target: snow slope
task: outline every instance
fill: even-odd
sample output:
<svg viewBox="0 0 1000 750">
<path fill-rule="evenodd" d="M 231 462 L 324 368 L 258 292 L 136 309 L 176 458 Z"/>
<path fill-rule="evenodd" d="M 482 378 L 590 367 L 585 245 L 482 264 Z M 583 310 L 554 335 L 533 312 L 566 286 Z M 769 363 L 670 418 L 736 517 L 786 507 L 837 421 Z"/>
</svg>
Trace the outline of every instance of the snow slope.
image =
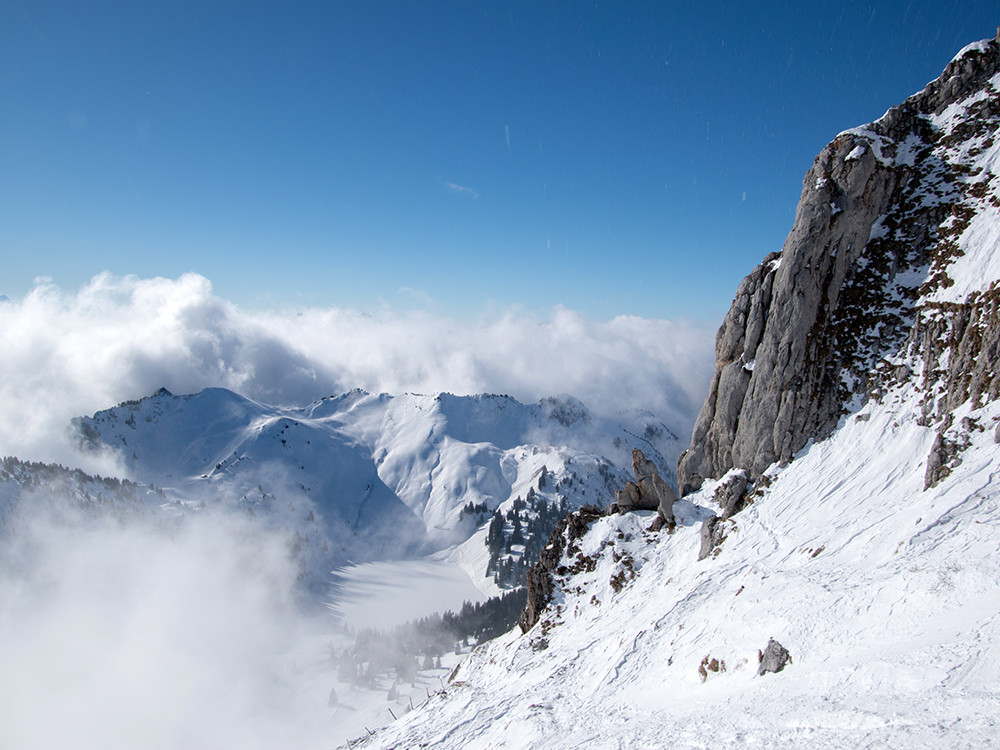
<svg viewBox="0 0 1000 750">
<path fill-rule="evenodd" d="M 547 615 L 524 636 L 517 630 L 477 650 L 461 667 L 454 681 L 423 709 L 381 730 L 364 747 L 434 747 L 507 748 L 657 747 L 698 748 L 730 745 L 798 747 L 986 747 L 996 740 L 1000 718 L 1000 526 L 1000 463 L 993 428 L 1000 420 L 1000 405 L 994 403 L 971 414 L 980 426 L 959 467 L 937 487 L 924 491 L 924 462 L 935 433 L 917 423 L 922 413 L 913 389 L 905 385 L 846 420 L 833 437 L 804 451 L 786 469 L 769 472 L 773 483 L 735 519 L 717 555 L 698 563 L 699 521 L 713 504 L 714 482 L 677 504 L 679 527 L 673 536 L 645 532 L 649 520 L 642 513 L 600 518 L 580 542 L 580 554 L 595 559 L 591 571 L 567 577 Z M 757 653 L 773 637 L 790 650 L 794 662 L 781 673 L 756 676 Z M 705 656 L 723 661 L 725 672 L 699 674 Z M 616 574 L 625 584 L 617 593 L 612 583 Z"/>
<path fill-rule="evenodd" d="M 425 703 L 469 650 L 466 645 L 406 679 L 383 670 L 359 682 L 341 674 L 334 657 L 356 647 L 357 629 L 389 627 L 502 592 L 487 569 L 486 529 L 494 512 L 504 517 L 530 518 L 535 511 L 522 498 L 562 508 L 610 501 L 629 451 L 637 445 L 660 461 L 667 476 L 680 445 L 668 428 L 646 413 L 623 415 L 616 421 L 601 420 L 568 396 L 526 406 L 504 396 L 387 396 L 354 391 L 297 408 L 267 406 L 222 389 L 185 396 L 163 392 L 75 421 L 81 442 L 91 450 L 113 453 L 132 480 L 107 479 L 60 467 L 5 458 L 0 476 L 0 522 L 5 564 L 0 567 L 0 625 L 5 655 L 21 678 L 0 690 L 19 718 L 0 730 L 1 745 L 66 744 L 67 726 L 44 726 L 45 706 L 71 707 L 74 727 L 101 727 L 80 741 L 84 747 L 180 746 L 182 735 L 198 746 L 227 734 L 249 747 L 327 747 L 353 739 Z M 212 721 L 212 696 L 228 680 L 241 686 Z M 502 559 L 527 562 L 527 545 L 514 543 Z M 311 598 L 288 605 L 304 580 Z M 25 565 L 24 548 L 41 564 Z"/>
</svg>

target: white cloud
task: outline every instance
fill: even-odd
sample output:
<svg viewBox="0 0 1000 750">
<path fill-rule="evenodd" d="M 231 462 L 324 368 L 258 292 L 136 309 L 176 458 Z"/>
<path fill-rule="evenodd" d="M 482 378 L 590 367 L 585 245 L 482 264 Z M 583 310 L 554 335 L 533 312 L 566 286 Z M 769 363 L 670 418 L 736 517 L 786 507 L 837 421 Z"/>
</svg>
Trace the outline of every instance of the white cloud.
<svg viewBox="0 0 1000 750">
<path fill-rule="evenodd" d="M 686 437 L 708 385 L 712 364 L 712 331 L 692 323 L 624 316 L 598 323 L 566 308 L 555 308 L 546 320 L 517 309 L 487 318 L 460 320 L 424 310 L 397 312 L 387 309 L 374 315 L 333 307 L 284 312 L 247 312 L 213 294 L 209 280 L 191 273 L 176 279 L 117 278 L 103 273 L 75 293 L 67 293 L 43 280 L 25 298 L 0 305 L 0 453 L 35 460 L 77 463 L 65 431 L 71 418 L 150 394 L 163 385 L 175 393 L 191 393 L 210 386 L 223 386 L 271 404 L 300 404 L 357 387 L 374 392 L 507 393 L 526 403 L 560 393 L 572 394 L 597 411 L 609 413 L 625 408 L 648 408 L 665 419 Z"/>
<path fill-rule="evenodd" d="M 680 430 L 688 429 L 707 387 L 711 366 L 712 332 L 691 324 L 624 316 L 598 323 L 558 307 L 545 320 L 517 309 L 477 320 L 458 320 L 423 310 L 370 315 L 333 307 L 284 312 L 248 312 L 214 295 L 207 279 L 193 274 L 172 279 L 115 278 L 105 273 L 71 294 L 42 279 L 27 297 L 0 305 L 0 454 L 79 465 L 105 474 L 120 473 L 113 464 L 83 463 L 66 430 L 72 418 L 166 387 L 179 394 L 219 385 L 269 403 L 301 404 L 357 386 L 376 392 L 508 393 L 525 402 L 568 392 L 602 413 L 637 407 L 652 409 Z M 330 625 L 298 610 L 292 601 L 295 573 L 279 533 L 203 511 L 173 526 L 137 521 L 128 524 L 72 516 L 31 518 L 24 526 L 9 525 L 0 548 L 0 661 L 12 679 L 0 682 L 0 705 L 6 707 L 0 737 L 2 747 L 161 748 L 190 747 L 326 747 L 347 731 L 325 704 L 333 678 L 325 654 Z"/>
<path fill-rule="evenodd" d="M 331 715 L 320 701 L 330 685 L 312 685 L 293 671 L 294 650 L 314 640 L 321 624 L 297 610 L 292 599 L 295 572 L 279 538 L 245 522 L 202 515 L 196 521 L 165 529 L 152 523 L 100 520 L 64 512 L 57 517 L 36 513 L 6 536 L 0 558 L 0 654 L 6 679 L 0 681 L 0 701 L 6 710 L 0 730 L 0 745 L 6 748 L 220 748 L 329 747 Z"/>
<path fill-rule="evenodd" d="M 449 181 L 444 184 L 449 190 L 469 196 L 475 201 L 481 196 L 477 191 L 469 187 L 454 183 Z"/>
</svg>

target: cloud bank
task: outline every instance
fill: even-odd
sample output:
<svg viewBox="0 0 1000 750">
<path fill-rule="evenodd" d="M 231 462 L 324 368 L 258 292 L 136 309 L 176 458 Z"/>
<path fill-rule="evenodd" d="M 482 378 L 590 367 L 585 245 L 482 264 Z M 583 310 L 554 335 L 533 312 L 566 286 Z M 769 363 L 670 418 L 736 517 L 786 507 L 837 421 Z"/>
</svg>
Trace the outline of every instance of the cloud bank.
<svg viewBox="0 0 1000 750">
<path fill-rule="evenodd" d="M 209 386 L 222 386 L 270 404 L 300 404 L 357 387 L 373 392 L 506 393 L 526 403 L 567 392 L 603 414 L 636 407 L 651 410 L 686 437 L 706 391 L 712 367 L 712 329 L 692 323 L 624 316 L 596 323 L 570 310 L 556 307 L 546 320 L 518 309 L 475 320 L 461 320 L 426 311 L 397 312 L 388 308 L 374 315 L 337 308 L 309 308 L 298 311 L 250 312 L 214 295 L 208 279 L 191 273 L 177 279 L 117 277 L 102 273 L 76 292 L 66 292 L 43 280 L 23 299 L 0 303 L 0 453 L 28 459 L 71 463 L 75 459 L 66 430 L 71 418 L 150 394 L 162 386 L 176 393 L 195 392 Z"/>
<path fill-rule="evenodd" d="M 87 517 L 65 510 L 54 514 L 32 513 L 5 536 L 0 558 L 0 654 L 5 676 L 0 682 L 0 700 L 4 707 L 0 744 L 6 748 L 72 748 L 112 750 L 131 748 L 225 748 L 330 747 L 337 732 L 325 704 L 330 678 L 318 669 L 315 653 L 303 648 L 315 640 L 316 621 L 299 611 L 292 599 L 295 571 L 278 536 L 233 518 L 199 516 L 196 523 L 179 523 L 169 530 L 156 523 Z"/>
<path fill-rule="evenodd" d="M 326 706 L 333 677 L 326 650 L 332 624 L 293 602 L 296 572 L 281 533 L 220 512 L 128 522 L 68 513 L 51 517 L 26 500 L 33 511 L 4 531 L 0 546 L 0 661 L 11 678 L 0 682 L 0 702 L 6 709 L 0 744 L 12 748 L 73 746 L 81 748 L 328 747 L 362 731 L 342 718 L 353 706 L 335 712 Z M 218 385 L 271 404 L 302 404 L 358 386 L 373 392 L 507 393 L 529 404 L 551 394 L 570 393 L 603 414 L 631 408 L 648 408 L 680 431 L 689 428 L 707 386 L 712 364 L 712 332 L 692 324 L 627 317 L 597 323 L 558 307 L 545 320 L 519 310 L 474 320 L 460 320 L 425 311 L 364 313 L 330 307 L 284 312 L 249 312 L 215 296 L 207 279 L 193 274 L 174 279 L 99 276 L 74 293 L 41 281 L 24 299 L 0 302 L 0 454 L 78 466 L 105 474 L 121 474 L 116 466 L 77 454 L 68 430 L 71 419 L 165 387 L 178 394 Z"/>
</svg>

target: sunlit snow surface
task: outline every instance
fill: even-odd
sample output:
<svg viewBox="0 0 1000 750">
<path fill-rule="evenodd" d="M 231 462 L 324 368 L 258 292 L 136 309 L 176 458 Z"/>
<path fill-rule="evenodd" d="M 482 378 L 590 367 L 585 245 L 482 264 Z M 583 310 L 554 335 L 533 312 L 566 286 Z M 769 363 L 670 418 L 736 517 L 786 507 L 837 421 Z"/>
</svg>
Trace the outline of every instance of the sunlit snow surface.
<svg viewBox="0 0 1000 750">
<path fill-rule="evenodd" d="M 573 580 L 574 591 L 557 596 L 557 611 L 524 636 L 516 630 L 474 653 L 445 692 L 419 711 L 383 729 L 366 747 L 411 747 L 422 741 L 436 747 L 492 748 L 719 747 L 986 747 L 996 740 L 1000 718 L 1000 464 L 992 427 L 1000 417 L 998 404 L 973 414 L 986 429 L 976 432 L 959 468 L 938 486 L 924 492 L 924 462 L 935 433 L 918 425 L 919 407 L 900 390 L 847 420 L 831 440 L 812 446 L 780 473 L 768 491 L 740 515 L 717 557 L 698 562 L 698 524 L 685 520 L 672 537 L 644 532 L 649 519 L 636 514 L 599 519 L 580 545 L 585 555 L 600 551 L 597 568 Z M 790 650 L 794 662 L 780 673 L 756 677 L 757 653 L 773 636 Z M 626 553 L 639 575 L 616 594 L 610 583 Z M 697 669 L 706 655 L 724 661 L 726 669 L 703 680 Z M 711 484 L 688 500 L 710 507 Z"/>
<path fill-rule="evenodd" d="M 356 390 L 298 407 L 269 406 L 214 387 L 192 395 L 174 395 L 165 391 L 76 420 L 92 449 L 116 455 L 133 478 L 162 488 L 182 507 L 223 507 L 288 531 L 307 584 L 315 591 L 326 587 L 331 570 L 345 565 L 443 554 L 476 586 L 467 599 L 500 592 L 486 573 L 485 522 L 497 508 L 506 513 L 517 499 L 536 491 L 553 504 L 561 497 L 572 508 L 588 502 L 606 506 L 625 480 L 632 447 L 641 447 L 671 481 L 681 444 L 676 435 L 647 412 L 634 410 L 613 419 L 599 417 L 569 396 L 548 398 L 527 406 L 507 396 L 402 395 L 370 394 Z M 543 470 L 551 478 L 545 490 L 539 484 Z M 476 514 L 465 513 L 469 505 L 483 509 Z"/>
</svg>

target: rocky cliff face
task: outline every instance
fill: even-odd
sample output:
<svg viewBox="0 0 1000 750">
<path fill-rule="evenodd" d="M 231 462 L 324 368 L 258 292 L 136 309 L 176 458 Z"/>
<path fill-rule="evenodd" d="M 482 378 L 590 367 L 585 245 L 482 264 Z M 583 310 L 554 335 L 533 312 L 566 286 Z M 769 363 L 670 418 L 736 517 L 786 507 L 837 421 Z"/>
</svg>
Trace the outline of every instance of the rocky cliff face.
<svg viewBox="0 0 1000 750">
<path fill-rule="evenodd" d="M 928 485 L 939 479 L 963 444 L 950 417 L 957 405 L 971 400 L 974 406 L 1000 395 L 1000 323 L 998 319 L 1000 214 L 1000 41 L 999 37 L 967 47 L 946 68 L 939 78 L 870 125 L 842 132 L 820 153 L 806 176 L 794 224 L 780 254 L 771 254 L 744 279 L 716 338 L 716 367 L 709 394 L 696 421 L 691 446 L 679 459 L 678 478 L 681 495 L 734 468 L 746 469 L 752 481 L 774 462 L 787 462 L 811 440 L 827 437 L 841 417 L 896 382 L 910 378 L 923 390 L 926 423 L 940 425 L 940 450 L 928 459 Z"/>
</svg>

